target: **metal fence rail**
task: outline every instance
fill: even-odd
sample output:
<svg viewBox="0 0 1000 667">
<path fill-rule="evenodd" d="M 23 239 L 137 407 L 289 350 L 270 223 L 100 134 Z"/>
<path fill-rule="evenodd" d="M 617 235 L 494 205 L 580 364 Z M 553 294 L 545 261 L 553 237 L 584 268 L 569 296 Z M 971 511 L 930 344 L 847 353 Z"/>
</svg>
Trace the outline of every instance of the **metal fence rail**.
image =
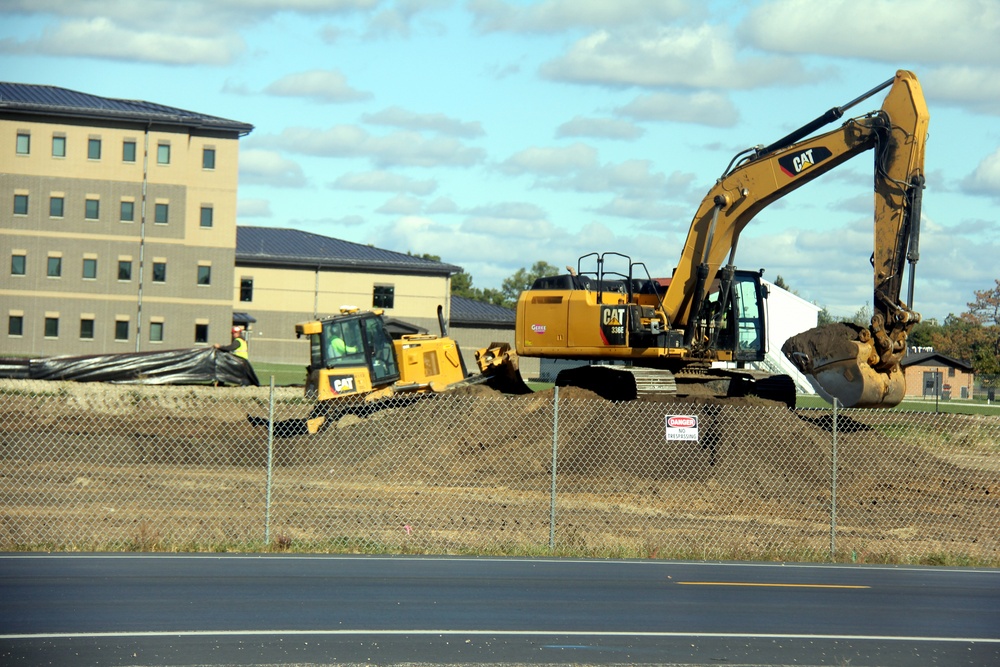
<svg viewBox="0 0 1000 667">
<path fill-rule="evenodd" d="M 346 415 L 318 435 L 273 439 L 246 419 L 247 414 L 280 420 L 305 416 L 311 406 L 293 389 L 146 388 L 9 381 L 0 385 L 0 549 L 249 549 L 289 547 L 393 551 L 518 553 L 565 549 L 586 553 L 704 558 L 818 558 L 904 560 L 939 554 L 993 561 L 1000 557 L 1000 421 L 997 417 L 856 410 L 790 410 L 769 404 L 609 403 L 570 389 L 509 398 L 484 391 L 436 396 L 362 416 Z M 670 413 L 698 416 L 698 441 L 667 441 L 665 422 Z"/>
</svg>

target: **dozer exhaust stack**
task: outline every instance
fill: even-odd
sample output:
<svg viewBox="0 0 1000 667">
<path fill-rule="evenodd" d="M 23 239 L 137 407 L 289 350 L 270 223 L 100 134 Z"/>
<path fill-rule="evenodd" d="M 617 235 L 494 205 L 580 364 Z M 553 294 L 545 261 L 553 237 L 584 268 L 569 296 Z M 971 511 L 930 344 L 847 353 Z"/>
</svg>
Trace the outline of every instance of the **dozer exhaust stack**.
<svg viewBox="0 0 1000 667">
<path fill-rule="evenodd" d="M 870 330 L 843 322 L 814 328 L 788 339 L 782 347 L 782 352 L 807 378 L 821 396 L 831 402 L 834 397 L 845 407 L 868 408 L 890 408 L 899 404 L 905 395 L 905 378 L 897 363 L 887 372 L 876 370 L 873 364 L 878 362 Z"/>
</svg>

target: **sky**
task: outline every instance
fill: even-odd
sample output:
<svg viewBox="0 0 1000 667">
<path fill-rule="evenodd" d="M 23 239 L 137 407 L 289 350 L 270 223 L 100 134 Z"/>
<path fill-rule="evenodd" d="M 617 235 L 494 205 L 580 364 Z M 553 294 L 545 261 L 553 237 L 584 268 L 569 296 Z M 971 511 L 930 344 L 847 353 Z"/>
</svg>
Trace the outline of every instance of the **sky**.
<svg viewBox="0 0 1000 667">
<path fill-rule="evenodd" d="M 498 288 L 506 277 L 541 260 L 560 268 L 591 252 L 618 252 L 645 263 L 654 276 L 670 276 L 695 211 L 737 152 L 767 144 L 889 79 L 901 68 L 917 73 L 931 113 L 920 247 L 913 306 L 927 319 L 965 312 L 976 291 L 993 288 L 1000 270 L 1000 0 L 504 0 L 0 0 L 0 80 L 58 86 L 106 97 L 145 100 L 255 125 L 240 145 L 238 225 L 292 228 L 401 252 L 435 255 L 471 274 L 475 288 Z M 743 232 L 735 264 L 783 279 L 799 296 L 843 317 L 872 304 L 872 159 L 869 151 L 762 210 Z M 878 94 L 845 114 L 859 116 L 882 105 Z"/>
</svg>

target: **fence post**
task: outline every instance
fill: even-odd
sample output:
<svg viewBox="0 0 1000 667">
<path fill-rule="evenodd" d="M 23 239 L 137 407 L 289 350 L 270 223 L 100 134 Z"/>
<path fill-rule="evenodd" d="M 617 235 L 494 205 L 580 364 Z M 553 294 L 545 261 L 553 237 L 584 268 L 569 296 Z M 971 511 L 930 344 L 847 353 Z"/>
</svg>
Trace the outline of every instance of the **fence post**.
<svg viewBox="0 0 1000 667">
<path fill-rule="evenodd" d="M 836 519 L 837 497 L 837 473 L 838 469 L 837 456 L 837 431 L 838 427 L 837 418 L 838 399 L 834 397 L 832 406 L 832 458 L 831 481 L 831 522 L 830 545 L 830 557 L 832 561 L 835 560 L 836 546 L 835 542 L 836 538 Z"/>
<path fill-rule="evenodd" d="M 550 525 L 549 546 L 550 550 L 554 549 L 555 525 L 556 497 L 556 480 L 558 429 L 559 387 L 555 385 L 554 390 L 554 407 L 553 430 L 552 448 L 551 471 L 550 510 Z"/>
<path fill-rule="evenodd" d="M 273 429 L 274 419 L 274 395 L 275 387 L 273 374 L 270 378 L 268 416 L 267 448 L 266 481 L 265 516 L 265 549 L 270 543 L 270 523 L 271 493 L 273 461 L 273 443 L 274 433 Z"/>
</svg>

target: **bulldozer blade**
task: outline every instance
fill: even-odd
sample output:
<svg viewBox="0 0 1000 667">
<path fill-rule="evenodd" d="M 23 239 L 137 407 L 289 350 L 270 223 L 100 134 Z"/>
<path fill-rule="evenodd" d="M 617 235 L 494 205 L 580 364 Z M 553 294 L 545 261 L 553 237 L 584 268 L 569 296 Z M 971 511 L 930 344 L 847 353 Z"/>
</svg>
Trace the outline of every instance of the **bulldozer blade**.
<svg viewBox="0 0 1000 667">
<path fill-rule="evenodd" d="M 512 351 L 509 344 L 493 342 L 489 347 L 477 350 L 475 355 L 481 374 L 486 378 L 486 384 L 496 390 L 506 394 L 525 394 L 533 392 L 525 383 L 520 373 L 516 352 Z"/>
<path fill-rule="evenodd" d="M 782 352 L 805 376 L 823 398 L 831 402 L 834 397 L 845 407 L 867 408 L 894 407 L 902 401 L 905 393 L 905 380 L 901 369 L 897 366 L 887 373 L 875 370 L 870 361 L 876 358 L 868 330 L 852 325 L 840 323 L 815 328 L 791 338 L 782 346 Z"/>
</svg>

